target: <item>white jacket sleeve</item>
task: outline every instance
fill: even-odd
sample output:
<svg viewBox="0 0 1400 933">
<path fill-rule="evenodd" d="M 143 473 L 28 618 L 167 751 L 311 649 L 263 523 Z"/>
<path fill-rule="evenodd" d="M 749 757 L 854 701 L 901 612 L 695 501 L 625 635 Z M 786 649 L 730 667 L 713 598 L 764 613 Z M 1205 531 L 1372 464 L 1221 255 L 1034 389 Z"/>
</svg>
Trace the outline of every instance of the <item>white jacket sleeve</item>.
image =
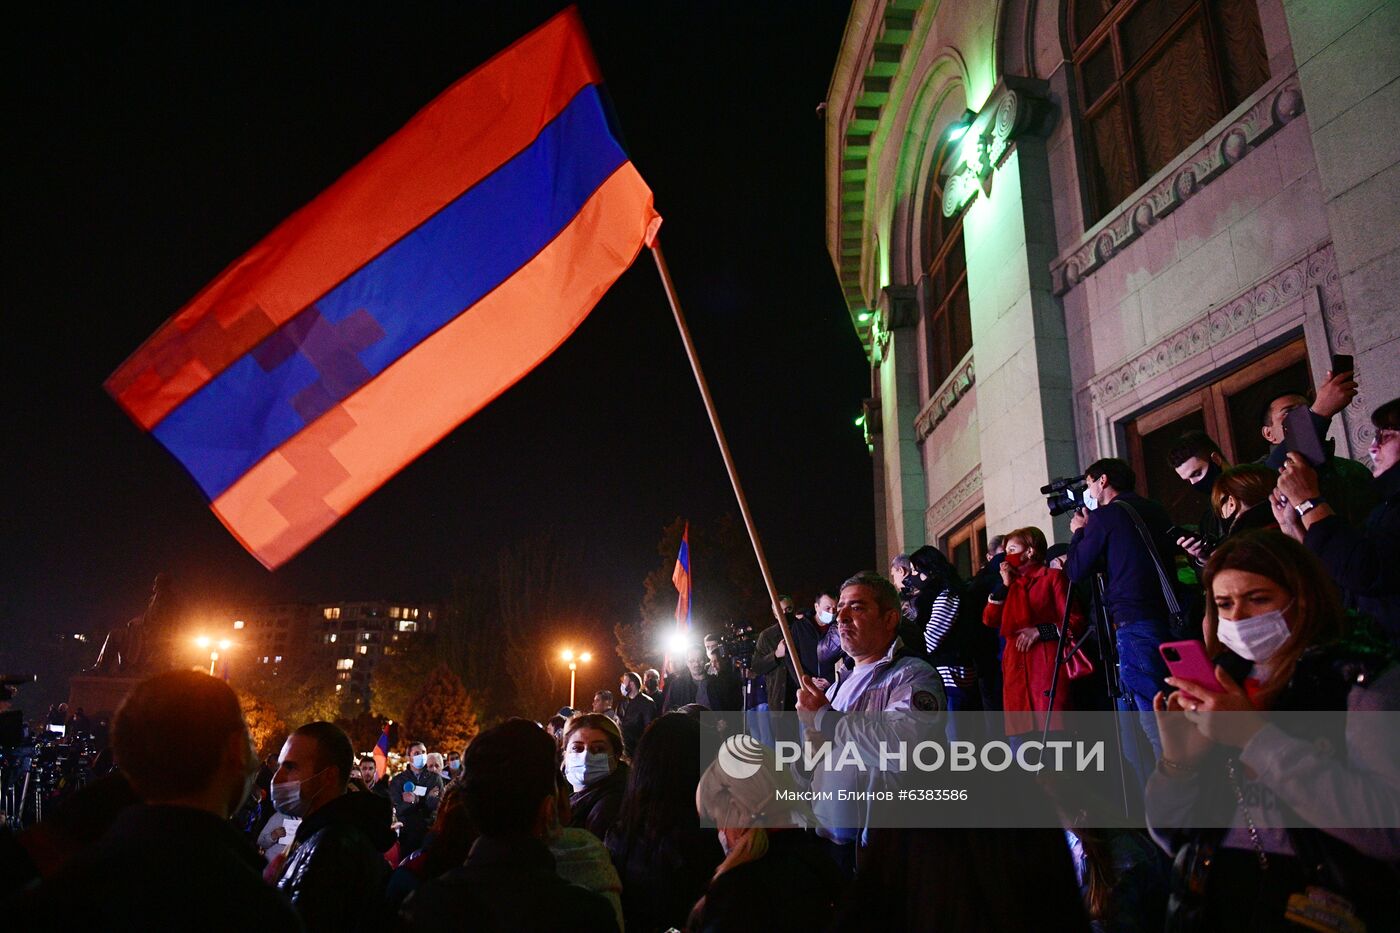
<svg viewBox="0 0 1400 933">
<path fill-rule="evenodd" d="M 1352 688 L 1346 724 L 1346 759 L 1321 754 L 1311 742 L 1291 736 L 1272 724 L 1261 729 L 1244 748 L 1239 759 L 1303 819 L 1368 856 L 1389 861 L 1400 859 L 1400 720 L 1400 667 L 1391 667 L 1373 686 Z"/>
</svg>

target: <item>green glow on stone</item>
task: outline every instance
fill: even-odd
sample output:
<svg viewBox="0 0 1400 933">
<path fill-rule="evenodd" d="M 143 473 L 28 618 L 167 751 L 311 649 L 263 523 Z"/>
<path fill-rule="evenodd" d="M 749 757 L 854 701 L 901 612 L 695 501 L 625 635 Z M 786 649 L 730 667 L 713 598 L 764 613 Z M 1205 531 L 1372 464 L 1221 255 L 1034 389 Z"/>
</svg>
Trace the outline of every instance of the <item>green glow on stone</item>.
<svg viewBox="0 0 1400 933">
<path fill-rule="evenodd" d="M 861 323 L 865 323 L 871 320 L 872 314 L 868 310 L 857 314 L 857 320 Z"/>
<path fill-rule="evenodd" d="M 970 126 L 965 124 L 952 127 L 948 134 L 948 141 L 953 143 L 964 136 Z"/>
<path fill-rule="evenodd" d="M 865 422 L 865 416 L 866 415 L 862 414 L 854 420 L 855 426 L 863 426 Z"/>
</svg>

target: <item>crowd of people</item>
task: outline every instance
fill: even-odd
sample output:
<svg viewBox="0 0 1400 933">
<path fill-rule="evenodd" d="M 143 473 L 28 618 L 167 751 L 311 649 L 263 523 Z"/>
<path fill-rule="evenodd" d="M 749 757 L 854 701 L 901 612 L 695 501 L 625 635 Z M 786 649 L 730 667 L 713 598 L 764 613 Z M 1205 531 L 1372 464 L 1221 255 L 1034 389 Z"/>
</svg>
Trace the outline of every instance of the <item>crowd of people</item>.
<svg viewBox="0 0 1400 933">
<path fill-rule="evenodd" d="M 953 931 L 1394 930 L 1400 905 L 1400 734 L 1379 714 L 1400 708 L 1400 400 L 1374 410 L 1369 472 L 1333 454 L 1310 464 L 1291 446 L 1282 426 L 1290 409 L 1310 405 L 1319 437 L 1357 389 L 1349 374 L 1337 374 L 1310 400 L 1298 394 L 1271 399 L 1260 428 L 1275 449 L 1259 464 L 1230 465 L 1208 435 L 1185 434 L 1169 455 L 1178 476 L 1209 495 L 1210 511 L 1194 527 L 1174 527 L 1163 507 L 1138 493 L 1134 470 L 1116 458 L 1089 465 L 1067 543 L 1051 547 L 1043 529 L 1029 525 L 992 537 L 987 561 L 966 579 L 932 546 L 896 557 L 886 575 L 860 571 L 798 612 L 785 597 L 783 622 L 759 632 L 746 663 L 736 664 L 719 637 L 695 643 L 672 671 L 626 672 L 585 711 L 564 708 L 545 724 L 514 718 L 481 732 L 465 749 L 432 750 L 411 739 L 402 771 L 387 774 L 383 757 L 358 756 L 345 732 L 325 721 L 298 726 L 275 755 L 258 761 L 235 695 L 224 682 L 197 672 L 166 672 L 137 685 L 112 720 L 113 771 L 75 796 L 75 811 L 5 841 L 6 887 L 24 917 L 89 905 L 97 929 L 360 930 L 949 930 Z M 809 765 L 738 778 L 702 755 L 704 729 L 747 733 L 759 746 L 837 732 L 848 715 L 864 712 L 946 713 L 951 733 L 1025 741 L 1074 709 L 1118 709 L 1131 786 L 1146 814 L 1146 828 L 1096 826 L 1085 790 L 1070 780 L 1029 781 L 1018 807 L 1044 807 L 1058 828 L 891 828 L 823 823 L 788 790 L 821 786 Z M 1215 670 L 1213 683 L 1168 671 L 1160 646 L 1199 639 Z M 1343 718 L 1337 731 L 1311 735 L 1263 715 L 1274 710 L 1327 710 Z"/>
</svg>

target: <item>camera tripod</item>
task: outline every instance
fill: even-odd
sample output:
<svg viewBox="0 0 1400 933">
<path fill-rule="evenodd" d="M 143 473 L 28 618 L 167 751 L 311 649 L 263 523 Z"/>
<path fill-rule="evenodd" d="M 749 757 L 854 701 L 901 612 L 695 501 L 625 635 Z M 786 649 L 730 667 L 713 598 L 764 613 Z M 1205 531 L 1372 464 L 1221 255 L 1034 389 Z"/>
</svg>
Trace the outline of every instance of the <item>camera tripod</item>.
<svg viewBox="0 0 1400 933">
<path fill-rule="evenodd" d="M 1109 708 L 1117 716 L 1119 712 L 1119 702 L 1125 695 L 1121 681 L 1118 655 L 1114 633 L 1103 598 L 1105 587 L 1105 576 L 1102 572 L 1094 574 L 1090 596 L 1090 629 L 1099 647 L 1105 682 L 1105 696 Z M 1042 749 L 1048 741 L 1060 683 L 1060 674 L 1070 657 L 1066 650 L 1069 640 L 1068 623 L 1075 589 L 1072 585 L 1066 595 L 1065 606 L 1059 628 L 1050 689 L 1043 694 L 1048 697 L 1047 711 L 1041 737 Z M 1115 719 L 1114 748 L 1118 771 L 1118 799 L 1124 819 L 1132 819 L 1134 802 L 1141 796 L 1129 793 L 1129 782 L 1121 729 Z M 1087 635 L 1076 648 L 1081 647 L 1087 639 Z"/>
</svg>

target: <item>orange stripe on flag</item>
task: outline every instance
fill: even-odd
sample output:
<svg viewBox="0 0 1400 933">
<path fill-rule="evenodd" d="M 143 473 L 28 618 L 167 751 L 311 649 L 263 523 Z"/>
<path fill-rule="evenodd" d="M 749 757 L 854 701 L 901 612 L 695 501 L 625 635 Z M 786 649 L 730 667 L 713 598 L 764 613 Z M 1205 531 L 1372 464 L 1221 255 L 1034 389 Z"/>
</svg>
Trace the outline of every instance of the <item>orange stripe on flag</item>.
<svg viewBox="0 0 1400 933">
<path fill-rule="evenodd" d="M 631 264 L 658 222 L 650 191 L 630 162 L 622 165 L 594 194 L 570 225 L 527 266 L 259 463 L 213 502 L 213 510 L 244 546 L 271 570 L 287 561 L 403 467 L 525 375 L 569 337 L 618 276 Z"/>
</svg>

